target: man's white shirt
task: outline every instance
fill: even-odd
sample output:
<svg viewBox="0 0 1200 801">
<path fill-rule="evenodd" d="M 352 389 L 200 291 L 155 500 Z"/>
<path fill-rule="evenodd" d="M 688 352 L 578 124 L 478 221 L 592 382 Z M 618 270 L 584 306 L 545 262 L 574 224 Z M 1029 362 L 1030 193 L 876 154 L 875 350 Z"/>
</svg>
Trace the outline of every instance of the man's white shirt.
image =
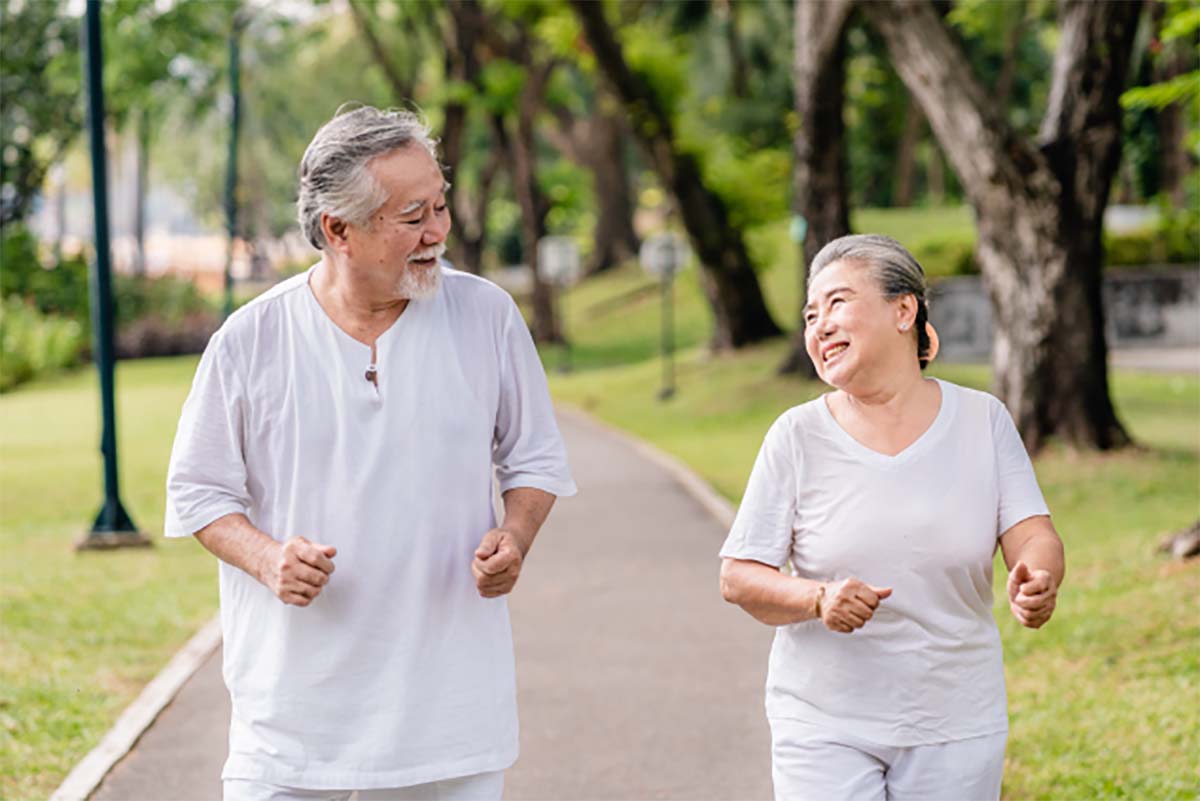
<svg viewBox="0 0 1200 801">
<path fill-rule="evenodd" d="M 225 514 L 240 512 L 279 542 L 297 535 L 338 548 L 333 577 L 310 607 L 286 606 L 251 576 L 224 563 L 219 566 L 225 678 L 233 700 L 230 754 L 222 776 L 310 788 L 396 787 L 507 768 L 517 757 L 518 741 L 512 644 L 506 600 L 480 598 L 469 567 L 482 535 L 494 526 L 493 469 L 500 491 L 531 486 L 561 497 L 575 493 L 540 362 L 520 313 L 507 293 L 481 278 L 444 268 L 441 288 L 429 299 L 413 301 L 376 343 L 377 386 L 365 379 L 371 350 L 334 325 L 312 294 L 308 272 L 286 280 L 231 316 L 209 343 L 184 407 L 169 467 L 166 535 L 189 536 Z"/>
</svg>

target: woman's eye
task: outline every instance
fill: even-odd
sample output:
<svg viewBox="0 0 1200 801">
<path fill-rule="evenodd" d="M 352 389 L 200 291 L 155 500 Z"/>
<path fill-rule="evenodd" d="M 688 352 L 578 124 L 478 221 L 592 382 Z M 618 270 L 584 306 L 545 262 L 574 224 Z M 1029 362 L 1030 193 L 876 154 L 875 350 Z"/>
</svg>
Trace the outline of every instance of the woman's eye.
<svg viewBox="0 0 1200 801">
<path fill-rule="evenodd" d="M 834 298 L 831 302 L 830 306 L 834 306 L 840 303 L 844 302 L 844 299 L 840 297 L 836 298 Z"/>
</svg>

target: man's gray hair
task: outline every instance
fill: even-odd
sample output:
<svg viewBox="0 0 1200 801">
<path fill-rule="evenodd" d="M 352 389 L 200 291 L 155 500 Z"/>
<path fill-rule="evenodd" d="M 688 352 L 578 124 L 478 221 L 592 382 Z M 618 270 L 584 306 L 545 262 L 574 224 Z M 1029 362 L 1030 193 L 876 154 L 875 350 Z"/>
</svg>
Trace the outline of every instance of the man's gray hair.
<svg viewBox="0 0 1200 801">
<path fill-rule="evenodd" d="M 298 216 L 301 229 L 310 243 L 320 251 L 327 243 L 321 225 L 322 215 L 327 215 L 358 225 L 367 225 L 371 216 L 389 197 L 367 166 L 374 157 L 416 144 L 424 148 L 436 159 L 436 143 L 427 124 L 419 115 L 407 110 L 382 110 L 368 105 L 345 111 L 341 110 L 319 129 L 305 151 L 299 170 Z"/>
<path fill-rule="evenodd" d="M 927 285 L 924 270 L 914 256 L 896 240 L 883 235 L 865 234 L 843 236 L 828 243 L 816 254 L 808 271 L 807 280 L 808 286 L 823 269 L 836 262 L 851 262 L 866 266 L 888 301 L 910 294 L 914 296 L 918 305 L 915 325 L 918 344 L 918 359 L 922 369 L 928 365 L 930 341 L 926 328 L 927 316 Z"/>
</svg>

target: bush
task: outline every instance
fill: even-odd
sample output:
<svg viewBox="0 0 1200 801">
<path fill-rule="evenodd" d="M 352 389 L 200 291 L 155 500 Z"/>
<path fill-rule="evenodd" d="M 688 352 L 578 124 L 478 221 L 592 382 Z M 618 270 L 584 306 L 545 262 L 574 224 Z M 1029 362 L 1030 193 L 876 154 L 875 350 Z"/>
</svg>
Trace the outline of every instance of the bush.
<svg viewBox="0 0 1200 801">
<path fill-rule="evenodd" d="M 209 310 L 189 314 L 177 321 L 170 321 L 158 314 L 148 314 L 118 329 L 115 346 L 117 358 L 126 359 L 201 353 L 219 325 L 219 317 Z"/>
<path fill-rule="evenodd" d="M 5 392 L 37 375 L 77 364 L 80 360 L 85 346 L 84 330 L 78 321 L 53 315 L 44 315 L 33 306 L 14 296 L 6 299 L 0 305 L 0 392 Z"/>
<path fill-rule="evenodd" d="M 928 277 L 933 278 L 978 274 L 979 269 L 974 256 L 975 236 L 973 232 L 966 233 L 935 235 L 928 236 L 915 242 L 911 250 L 924 269 Z"/>
</svg>

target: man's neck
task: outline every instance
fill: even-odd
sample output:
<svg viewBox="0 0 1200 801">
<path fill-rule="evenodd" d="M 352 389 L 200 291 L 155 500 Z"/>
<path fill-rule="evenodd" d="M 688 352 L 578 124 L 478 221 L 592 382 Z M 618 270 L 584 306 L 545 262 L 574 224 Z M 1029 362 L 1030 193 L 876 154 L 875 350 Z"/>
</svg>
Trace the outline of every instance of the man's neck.
<svg viewBox="0 0 1200 801">
<path fill-rule="evenodd" d="M 310 276 L 309 284 L 319 304 L 335 324 L 355 339 L 367 345 L 373 345 L 378 336 L 388 329 L 406 309 L 409 301 L 403 298 L 381 296 L 378 291 L 354 281 L 350 271 L 326 255 Z"/>
</svg>

